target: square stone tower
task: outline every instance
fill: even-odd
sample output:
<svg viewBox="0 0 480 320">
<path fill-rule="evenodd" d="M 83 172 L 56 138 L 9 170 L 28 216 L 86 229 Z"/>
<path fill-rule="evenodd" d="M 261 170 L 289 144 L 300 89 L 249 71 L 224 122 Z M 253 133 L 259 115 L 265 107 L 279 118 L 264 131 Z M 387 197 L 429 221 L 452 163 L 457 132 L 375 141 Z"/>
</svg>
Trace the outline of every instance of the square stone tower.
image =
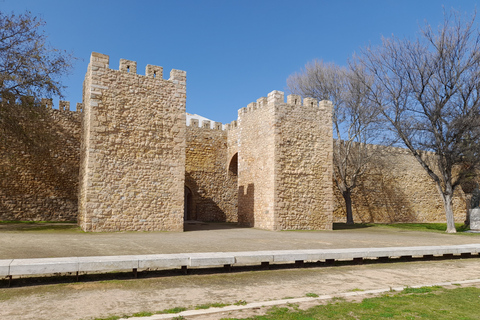
<svg viewBox="0 0 480 320">
<path fill-rule="evenodd" d="M 254 227 L 271 230 L 315 229 L 332 229 L 333 197 L 333 175 L 332 104 L 328 101 L 318 102 L 314 99 L 306 98 L 302 101 L 299 95 L 289 95 L 285 104 L 283 92 L 275 91 L 239 110 L 236 128 L 229 130 L 230 140 L 238 141 L 238 197 L 238 219 L 240 223 Z"/>
<path fill-rule="evenodd" d="M 136 62 L 121 59 L 119 70 L 109 69 L 109 56 L 92 52 L 83 90 L 84 113 L 82 129 L 79 198 L 79 223 L 84 231 L 106 231 L 129 230 L 152 231 L 158 230 L 183 231 L 185 162 L 185 138 L 186 126 L 185 113 L 186 91 L 186 72 L 172 69 L 169 80 L 163 80 L 163 67 L 147 65 L 145 75 L 137 75 L 136 70 Z"/>
</svg>

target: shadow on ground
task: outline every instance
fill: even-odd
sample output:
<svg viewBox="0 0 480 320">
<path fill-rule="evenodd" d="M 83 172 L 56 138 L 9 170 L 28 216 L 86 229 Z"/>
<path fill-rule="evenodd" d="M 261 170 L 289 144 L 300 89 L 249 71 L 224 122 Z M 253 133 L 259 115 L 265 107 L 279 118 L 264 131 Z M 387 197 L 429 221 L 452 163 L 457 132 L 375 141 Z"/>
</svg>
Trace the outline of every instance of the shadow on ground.
<svg viewBox="0 0 480 320">
<path fill-rule="evenodd" d="M 196 231 L 211 230 L 234 229 L 241 229 L 250 228 L 248 227 L 242 226 L 236 223 L 216 222 L 212 222 L 190 221 L 185 221 L 184 226 L 184 230 L 185 232 Z"/>
<path fill-rule="evenodd" d="M 333 230 L 345 230 L 356 229 L 360 229 L 374 227 L 374 224 L 355 224 L 337 223 L 333 223 Z"/>
</svg>

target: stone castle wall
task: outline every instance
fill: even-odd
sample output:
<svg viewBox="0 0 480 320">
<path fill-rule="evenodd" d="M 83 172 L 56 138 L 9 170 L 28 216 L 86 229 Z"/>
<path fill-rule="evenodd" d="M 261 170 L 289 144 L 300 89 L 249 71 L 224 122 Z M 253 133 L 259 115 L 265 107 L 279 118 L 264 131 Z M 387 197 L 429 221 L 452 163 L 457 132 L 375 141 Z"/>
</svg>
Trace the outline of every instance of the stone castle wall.
<svg viewBox="0 0 480 320">
<path fill-rule="evenodd" d="M 77 197 L 80 141 L 80 126 L 81 112 L 69 111 L 70 102 L 60 101 L 58 109 L 52 109 L 52 100 L 44 100 L 41 105 L 31 105 L 3 104 L 0 108 L 0 220 L 48 221 L 75 221 L 78 213 Z"/>
<path fill-rule="evenodd" d="M 147 65 L 145 75 L 137 75 L 135 62 L 121 59 L 119 70 L 109 69 L 109 57 L 102 54 L 92 53 L 84 85 L 84 112 L 81 153 L 79 223 L 85 231 L 141 230 L 146 231 L 160 230 L 183 231 L 185 164 L 185 124 L 186 72 L 177 70 L 171 71 L 169 80 L 163 80 L 162 67 Z"/>
<path fill-rule="evenodd" d="M 275 105 L 272 103 L 267 103 L 267 97 L 257 99 L 257 103 L 252 103 L 238 111 L 237 129 L 231 132 L 237 135 L 238 151 L 238 221 L 243 225 L 265 229 L 274 230 L 275 226 L 275 205 Z"/>
<path fill-rule="evenodd" d="M 238 209 L 239 222 L 254 227 L 272 230 L 301 229 L 331 229 L 333 205 L 331 159 L 332 153 L 331 105 L 322 104 L 320 108 L 316 100 L 307 98 L 302 105 L 300 96 L 290 95 L 285 104 L 283 92 L 273 91 L 265 98 L 260 99 L 239 110 L 238 122 L 230 124 L 230 133 L 238 142 L 238 182 L 239 188 Z M 228 146 L 234 145 L 232 140 Z"/>
<path fill-rule="evenodd" d="M 222 124 L 217 122 L 211 124 L 209 120 L 201 123 L 196 119 L 190 119 L 189 127 L 187 125 L 186 144 L 186 155 L 185 184 L 188 189 L 187 192 L 192 192 L 192 198 L 187 197 L 186 201 L 187 213 L 186 220 L 192 220 L 226 222 L 237 222 L 237 178 L 228 172 L 227 143 L 227 132 L 222 129 Z"/>
<path fill-rule="evenodd" d="M 332 228 L 333 196 L 332 169 L 332 104 L 325 101 L 319 103 L 313 99 L 305 98 L 302 105 L 301 97 L 296 95 L 289 95 L 286 105 L 283 101 L 283 94 L 277 94 L 278 103 L 276 111 L 276 122 L 277 126 L 275 159 L 276 167 L 276 198 L 275 202 L 277 214 L 276 228 L 280 230 L 311 229 L 318 230 Z"/>
<path fill-rule="evenodd" d="M 164 80 L 162 67 L 147 65 L 145 75 L 136 74 L 136 62 L 121 59 L 119 70 L 109 69 L 109 56 L 93 53 L 84 83 L 84 104 L 77 105 L 77 112 L 69 111 L 69 103 L 61 101 L 58 110 L 52 109 L 48 100 L 42 102 L 46 107 L 3 103 L 0 112 L 0 220 L 76 220 L 86 231 L 151 230 L 182 231 L 184 219 L 236 222 L 246 225 L 271 230 L 298 229 L 331 229 L 333 222 L 345 222 L 344 202 L 332 182 L 332 149 L 331 104 L 291 95 L 284 102 L 283 92 L 275 91 L 239 110 L 237 120 L 223 127 L 220 123 L 199 123 L 194 118 L 187 127 L 185 114 L 186 73 L 173 69 L 168 80 Z M 405 149 L 371 146 L 375 161 L 352 196 L 355 222 L 445 222 L 445 216 L 442 202 L 435 185 L 414 158 Z M 465 218 L 465 197 L 458 188 L 454 198 L 455 220 L 461 223 Z"/>
<path fill-rule="evenodd" d="M 435 184 L 418 162 L 407 149 L 372 145 L 370 151 L 375 154 L 373 158 L 373 163 L 368 169 L 366 174 L 360 178 L 359 185 L 352 194 L 352 201 L 353 217 L 355 222 L 376 223 L 414 222 L 422 223 L 445 222 L 445 213 L 442 199 Z M 466 213 L 465 197 L 460 187 L 456 188 L 453 200 L 455 218 L 455 222 L 464 222 Z M 334 222 L 345 222 L 346 218 L 344 199 L 335 187 L 335 199 Z"/>
</svg>

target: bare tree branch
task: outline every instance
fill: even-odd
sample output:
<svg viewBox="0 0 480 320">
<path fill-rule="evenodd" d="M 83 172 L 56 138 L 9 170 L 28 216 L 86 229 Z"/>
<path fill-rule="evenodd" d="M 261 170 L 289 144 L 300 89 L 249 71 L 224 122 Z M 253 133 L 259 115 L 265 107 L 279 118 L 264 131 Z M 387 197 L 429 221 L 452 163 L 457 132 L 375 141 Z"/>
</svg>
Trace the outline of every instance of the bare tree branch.
<svg viewBox="0 0 480 320">
<path fill-rule="evenodd" d="M 443 23 L 436 31 L 427 23 L 415 40 L 392 38 L 382 40 L 382 45 L 375 48 L 367 47 L 352 61 L 351 66 L 357 76 L 368 89 L 368 100 L 375 106 L 390 125 L 390 129 L 403 143 L 435 182 L 444 203 L 447 222 L 447 232 L 455 232 L 452 203 L 454 189 L 473 174 L 474 168 L 480 166 L 480 98 L 480 34 L 474 23 L 476 16 L 464 17 L 454 11 L 445 14 Z M 417 150 L 429 151 L 434 154 L 435 162 L 427 161 L 426 153 Z M 366 83 L 365 72 L 373 82 Z"/>
<path fill-rule="evenodd" d="M 306 97 L 312 97 L 318 100 L 331 100 L 334 106 L 333 118 L 334 146 L 333 154 L 334 166 L 334 180 L 345 201 L 347 216 L 347 223 L 353 224 L 352 203 L 351 196 L 352 192 L 356 187 L 359 179 L 364 173 L 373 154 L 369 152 L 367 144 L 379 139 L 376 133 L 378 110 L 371 107 L 366 98 L 367 88 L 365 83 L 356 78 L 352 72 L 337 65 L 316 60 L 306 65 L 304 70 L 291 76 L 287 80 L 287 84 L 291 92 Z"/>
<path fill-rule="evenodd" d="M 9 15 L 0 11 L 0 94 L 3 100 L 8 95 L 13 95 L 17 99 L 22 96 L 47 97 L 54 95 L 62 97 L 62 92 L 64 88 L 61 84 L 59 78 L 71 69 L 73 59 L 72 55 L 63 51 L 50 47 L 47 42 L 47 38 L 43 30 L 45 22 L 28 12 L 18 15 L 13 14 Z"/>
</svg>

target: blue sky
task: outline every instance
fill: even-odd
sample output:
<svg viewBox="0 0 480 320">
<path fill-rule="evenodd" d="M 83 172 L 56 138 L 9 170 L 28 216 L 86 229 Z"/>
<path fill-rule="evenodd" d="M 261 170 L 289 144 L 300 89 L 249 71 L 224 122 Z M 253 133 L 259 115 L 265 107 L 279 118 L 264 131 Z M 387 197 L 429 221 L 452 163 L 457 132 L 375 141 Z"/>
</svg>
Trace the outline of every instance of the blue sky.
<svg viewBox="0 0 480 320">
<path fill-rule="evenodd" d="M 304 0 L 287 1 L 251 0 L 232 1 L 224 0 L 133 1 L 81 0 L 0 0 L 0 11 L 20 13 L 28 10 L 47 21 L 46 31 L 53 46 L 73 52 L 78 59 L 71 74 L 64 78 L 66 100 L 74 105 L 82 100 L 82 84 L 91 52 L 99 52 L 110 56 L 110 68 L 117 70 L 120 58 L 137 61 L 137 73 L 144 74 L 146 64 L 163 65 L 165 79 L 173 68 L 187 71 L 187 112 L 199 114 L 212 120 L 228 123 L 237 118 L 237 110 L 274 90 L 286 91 L 286 80 L 289 75 L 300 70 L 308 62 L 316 58 L 346 66 L 349 57 L 363 46 L 380 43 L 381 36 L 413 37 L 425 20 L 436 27 L 443 20 L 443 6 L 447 9 L 454 8 L 462 12 L 472 13 L 480 2 L 473 0 L 442 1 L 438 0 L 320 0 L 316 1 Z"/>
</svg>

